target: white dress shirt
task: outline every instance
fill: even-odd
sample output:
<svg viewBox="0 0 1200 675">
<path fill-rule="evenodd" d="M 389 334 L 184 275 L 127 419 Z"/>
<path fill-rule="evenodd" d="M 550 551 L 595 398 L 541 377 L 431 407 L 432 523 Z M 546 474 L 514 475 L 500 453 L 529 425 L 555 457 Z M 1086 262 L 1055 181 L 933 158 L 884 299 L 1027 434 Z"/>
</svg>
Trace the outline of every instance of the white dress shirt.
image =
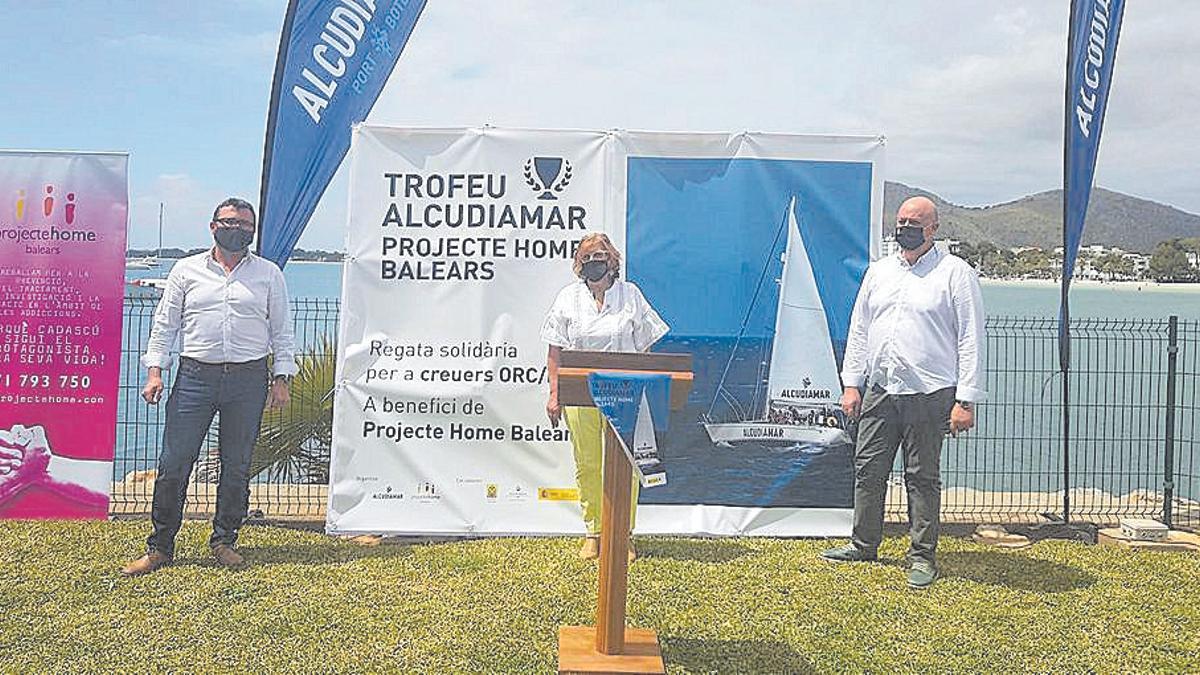
<svg viewBox="0 0 1200 675">
<path fill-rule="evenodd" d="M 617 279 L 605 293 L 602 307 L 598 308 L 591 291 L 583 280 L 572 283 L 561 290 L 547 315 L 540 333 L 543 340 L 551 345 L 574 350 L 621 352 L 645 352 L 670 329 L 650 305 L 635 284 Z"/>
<path fill-rule="evenodd" d="M 980 288 L 975 271 L 963 259 L 941 252 L 934 246 L 911 266 L 900 253 L 871 263 L 865 276 L 853 309 L 841 376 L 844 386 L 878 385 L 893 394 L 929 393 L 948 387 L 956 387 L 956 400 L 976 402 L 986 398 L 984 378 L 984 313 Z"/>
<path fill-rule="evenodd" d="M 207 363 L 238 363 L 252 361 L 274 354 L 273 369 L 275 375 L 294 375 L 298 370 L 294 354 L 294 339 L 287 292 L 282 271 L 272 262 L 249 252 L 228 274 L 210 251 L 180 259 L 170 271 L 164 293 L 157 306 L 146 351 L 141 360 L 144 366 L 166 368 L 171 364 L 171 350 L 179 337 L 180 343 L 179 355 Z"/>
</svg>

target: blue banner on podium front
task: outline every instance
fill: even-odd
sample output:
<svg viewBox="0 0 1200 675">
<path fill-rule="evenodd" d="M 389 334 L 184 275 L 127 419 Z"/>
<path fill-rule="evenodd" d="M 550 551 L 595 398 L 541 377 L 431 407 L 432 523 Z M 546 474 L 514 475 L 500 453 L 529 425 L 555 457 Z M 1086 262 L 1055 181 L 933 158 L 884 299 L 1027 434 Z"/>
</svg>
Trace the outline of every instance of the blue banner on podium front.
<svg viewBox="0 0 1200 675">
<path fill-rule="evenodd" d="M 592 372 L 588 377 L 590 392 L 596 406 L 613 427 L 643 487 L 665 485 L 667 481 L 666 472 L 658 452 L 655 432 L 666 432 L 668 424 L 670 376 L 661 374 L 607 373 Z"/>
</svg>

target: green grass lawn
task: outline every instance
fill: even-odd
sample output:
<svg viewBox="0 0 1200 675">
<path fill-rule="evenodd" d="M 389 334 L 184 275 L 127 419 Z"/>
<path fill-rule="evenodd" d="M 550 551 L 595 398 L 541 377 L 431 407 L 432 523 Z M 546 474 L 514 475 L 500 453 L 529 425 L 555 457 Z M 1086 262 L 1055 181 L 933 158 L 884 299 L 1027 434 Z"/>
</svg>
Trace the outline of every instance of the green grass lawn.
<svg viewBox="0 0 1200 675">
<path fill-rule="evenodd" d="M 189 523 L 181 534 L 176 565 L 144 578 L 123 579 L 116 570 L 137 552 L 149 526 L 146 522 L 76 523 L 0 522 L 0 671 L 272 671 L 553 672 L 558 625 L 593 623 L 597 565 L 576 558 L 577 539 L 497 539 L 433 544 L 364 546 L 311 532 L 259 527 L 245 528 L 241 545 L 253 567 L 236 573 L 215 567 L 206 551 L 207 524 Z M 824 541 L 752 539 L 712 540 L 649 538 L 638 540 L 643 557 L 630 570 L 629 624 L 658 630 L 670 672 L 1057 672 L 1200 671 L 1200 555 L 1138 552 L 1047 541 L 1018 552 L 993 550 L 962 539 L 944 538 L 939 553 L 943 578 L 925 592 L 907 590 L 901 559 L 907 542 L 896 537 L 885 541 L 883 565 L 833 565 L 816 559 Z"/>
</svg>

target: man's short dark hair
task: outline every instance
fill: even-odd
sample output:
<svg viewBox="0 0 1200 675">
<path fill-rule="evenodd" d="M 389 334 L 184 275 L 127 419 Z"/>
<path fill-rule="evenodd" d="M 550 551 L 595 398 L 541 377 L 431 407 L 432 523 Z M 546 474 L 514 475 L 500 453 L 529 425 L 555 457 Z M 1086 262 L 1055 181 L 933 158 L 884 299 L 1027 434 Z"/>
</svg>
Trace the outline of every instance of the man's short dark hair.
<svg viewBox="0 0 1200 675">
<path fill-rule="evenodd" d="M 213 218 L 213 222 L 217 219 L 220 209 L 227 207 L 232 207 L 238 210 L 247 210 L 252 214 L 252 218 L 256 223 L 257 218 L 253 206 L 248 202 L 242 199 L 234 197 L 231 197 L 226 199 L 218 205 L 214 211 Z"/>
</svg>

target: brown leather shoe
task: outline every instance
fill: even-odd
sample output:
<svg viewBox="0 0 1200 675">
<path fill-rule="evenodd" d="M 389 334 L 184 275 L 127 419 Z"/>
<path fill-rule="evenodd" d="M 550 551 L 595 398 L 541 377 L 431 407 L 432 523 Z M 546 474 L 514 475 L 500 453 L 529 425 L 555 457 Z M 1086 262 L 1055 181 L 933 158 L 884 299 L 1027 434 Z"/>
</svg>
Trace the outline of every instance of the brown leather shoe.
<svg viewBox="0 0 1200 675">
<path fill-rule="evenodd" d="M 127 564 L 121 569 L 121 573 L 126 576 L 136 576 L 150 573 L 170 564 L 173 560 L 164 554 L 156 550 L 149 552 L 145 555 Z"/>
<path fill-rule="evenodd" d="M 597 559 L 599 556 L 599 537 L 594 535 L 590 535 L 585 537 L 579 552 L 579 557 L 583 559 Z"/>
<path fill-rule="evenodd" d="M 243 556 L 230 546 L 225 544 L 219 544 L 211 549 L 215 558 L 220 565 L 227 568 L 241 568 L 246 564 Z"/>
</svg>

